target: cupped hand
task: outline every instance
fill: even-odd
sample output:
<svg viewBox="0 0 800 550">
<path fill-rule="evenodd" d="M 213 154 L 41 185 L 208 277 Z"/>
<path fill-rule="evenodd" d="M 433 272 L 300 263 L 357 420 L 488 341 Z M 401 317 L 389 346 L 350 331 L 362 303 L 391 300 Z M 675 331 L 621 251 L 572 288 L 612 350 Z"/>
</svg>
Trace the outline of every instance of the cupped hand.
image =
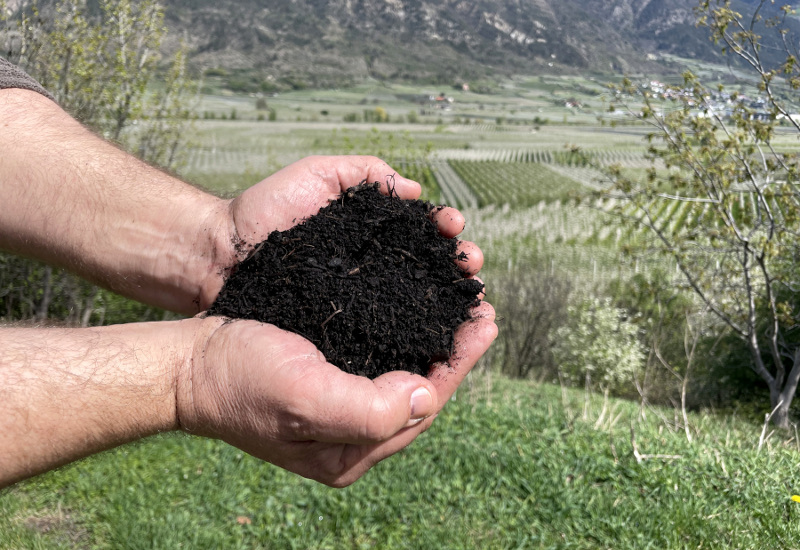
<svg viewBox="0 0 800 550">
<path fill-rule="evenodd" d="M 306 218 L 315 214 L 344 191 L 363 182 L 380 182 L 383 193 L 388 193 L 389 187 L 402 199 L 417 199 L 422 190 L 418 183 L 400 176 L 385 162 L 375 157 L 367 156 L 311 156 L 289 165 L 262 181 L 246 190 L 231 203 L 231 213 L 239 238 L 249 244 L 255 244 L 265 239 L 271 231 L 288 229 Z"/>
<path fill-rule="evenodd" d="M 376 463 L 405 447 L 429 425 L 497 335 L 493 308 L 484 301 L 473 310 L 473 318 L 457 328 L 451 358 L 433 365 L 427 378 L 401 371 L 388 373 L 373 380 L 345 373 L 327 361 L 312 343 L 298 335 L 255 321 L 224 322 L 214 318 L 205 319 L 190 366 L 178 377 L 178 411 L 181 428 L 189 432 L 219 438 L 255 456 L 306 477 L 339 487 L 352 483 Z M 390 190 L 402 199 L 417 199 L 421 192 L 420 185 L 399 175 L 380 159 L 364 156 L 310 157 L 287 167 L 242 193 L 229 204 L 229 217 L 242 255 L 275 230 L 285 230 L 313 215 L 348 188 L 365 181 L 380 182 L 384 194 Z M 455 208 L 436 208 L 431 217 L 444 237 L 454 238 L 464 229 L 465 219 Z M 483 265 L 483 254 L 475 244 L 461 240 L 459 266 L 466 276 L 474 276 Z M 219 286 L 207 294 L 213 300 Z"/>
<path fill-rule="evenodd" d="M 298 474 L 335 487 L 350 485 L 378 462 L 403 448 L 428 427 L 469 371 L 495 338 L 494 311 L 488 303 L 475 307 L 473 318 L 458 328 L 455 337 L 454 352 L 449 361 L 435 364 L 427 378 L 401 371 L 391 372 L 372 380 L 346 373 L 328 362 L 308 340 L 274 326 L 253 321 L 224 322 L 217 318 L 205 319 L 196 341 L 192 360 L 178 377 L 177 408 L 180 427 L 188 432 L 221 439 L 259 458 Z"/>
</svg>

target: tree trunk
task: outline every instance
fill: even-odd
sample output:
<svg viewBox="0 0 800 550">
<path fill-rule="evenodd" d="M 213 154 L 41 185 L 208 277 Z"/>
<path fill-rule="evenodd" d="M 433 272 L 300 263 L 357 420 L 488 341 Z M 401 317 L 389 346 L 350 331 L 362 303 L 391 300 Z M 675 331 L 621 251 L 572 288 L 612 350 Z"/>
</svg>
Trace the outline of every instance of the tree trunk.
<svg viewBox="0 0 800 550">
<path fill-rule="evenodd" d="M 774 413 L 772 416 L 772 421 L 775 426 L 782 429 L 787 429 L 790 427 L 789 418 L 789 404 L 779 400 L 774 406 Z"/>
<path fill-rule="evenodd" d="M 81 319 L 81 327 L 88 327 L 90 322 L 91 316 L 94 311 L 94 304 L 98 291 L 98 287 L 93 287 L 87 299 Z"/>
<path fill-rule="evenodd" d="M 42 298 L 36 309 L 36 313 L 35 316 L 38 321 L 43 321 L 48 318 L 49 308 L 52 298 L 52 267 L 46 266 L 44 269 L 44 275 L 42 283 Z"/>
<path fill-rule="evenodd" d="M 791 369 L 786 377 L 782 388 L 778 387 L 770 387 L 770 396 L 773 408 L 775 408 L 775 413 L 773 416 L 773 422 L 778 428 L 788 429 L 790 425 L 789 411 L 797 390 L 798 384 L 800 381 L 800 347 L 794 352 L 793 364 Z"/>
</svg>

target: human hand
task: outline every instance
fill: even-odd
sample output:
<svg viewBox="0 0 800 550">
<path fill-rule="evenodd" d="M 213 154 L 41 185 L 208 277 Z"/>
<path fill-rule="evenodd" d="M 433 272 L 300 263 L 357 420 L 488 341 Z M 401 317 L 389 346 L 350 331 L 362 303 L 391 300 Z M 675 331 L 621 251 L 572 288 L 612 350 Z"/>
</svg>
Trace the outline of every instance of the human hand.
<svg viewBox="0 0 800 550">
<path fill-rule="evenodd" d="M 300 336 L 267 324 L 244 320 L 225 323 L 218 318 L 206 318 L 196 338 L 192 358 L 178 375 L 176 408 L 180 427 L 187 432 L 221 439 L 259 458 L 301 475 L 335 487 L 343 487 L 354 482 L 375 464 L 405 447 L 428 427 L 497 334 L 492 306 L 483 303 L 474 310 L 472 319 L 459 327 L 455 334 L 453 355 L 448 361 L 434 364 L 427 378 L 401 371 L 391 372 L 372 380 L 346 373 L 327 362 L 313 344 Z"/>
<path fill-rule="evenodd" d="M 333 486 L 345 486 L 356 480 L 374 464 L 406 446 L 429 425 L 496 336 L 493 307 L 483 302 L 473 310 L 473 318 L 456 330 L 452 357 L 432 366 L 427 378 L 404 372 L 390 372 L 374 380 L 347 374 L 328 362 L 308 340 L 273 326 L 249 321 L 237 321 L 220 326 L 219 320 L 207 319 L 212 326 L 195 351 L 195 359 L 179 385 L 178 406 L 181 426 L 188 431 L 221 439 L 276 465 Z M 381 182 L 384 193 L 391 189 L 402 199 L 417 199 L 421 191 L 419 184 L 395 174 L 388 165 L 374 157 L 311 157 L 289 166 L 251 188 L 229 204 L 230 221 L 244 254 L 273 231 L 286 229 L 312 215 L 340 195 L 342 191 L 365 180 Z M 433 212 L 433 219 L 443 236 L 453 238 L 464 229 L 464 217 L 454 208 L 440 208 Z M 467 253 L 458 264 L 466 276 L 474 276 L 483 265 L 483 254 L 473 243 L 461 241 L 458 251 Z M 212 301 L 222 283 L 207 294 Z M 417 389 L 421 391 L 420 400 L 411 400 Z"/>
<path fill-rule="evenodd" d="M 417 199 L 421 193 L 420 184 L 399 175 L 387 164 L 376 157 L 364 156 L 313 156 L 301 160 L 286 167 L 246 190 L 228 204 L 227 208 L 218 209 L 218 214 L 225 218 L 216 225 L 228 228 L 229 236 L 217 240 L 226 250 L 216 252 L 214 256 L 221 258 L 229 257 L 229 265 L 244 259 L 251 249 L 266 238 L 271 232 L 286 230 L 313 215 L 347 189 L 365 181 L 380 181 L 383 193 L 389 193 L 389 186 L 401 199 Z M 433 218 L 442 234 L 449 238 L 457 236 L 464 228 L 464 217 L 455 208 L 444 208 L 434 211 Z M 483 265 L 483 253 L 472 242 L 462 241 L 459 246 L 459 252 L 466 252 L 468 258 L 459 264 L 468 276 L 476 274 Z M 200 311 L 207 309 L 215 299 L 224 282 L 223 273 L 218 272 L 204 282 L 199 298 Z"/>
</svg>

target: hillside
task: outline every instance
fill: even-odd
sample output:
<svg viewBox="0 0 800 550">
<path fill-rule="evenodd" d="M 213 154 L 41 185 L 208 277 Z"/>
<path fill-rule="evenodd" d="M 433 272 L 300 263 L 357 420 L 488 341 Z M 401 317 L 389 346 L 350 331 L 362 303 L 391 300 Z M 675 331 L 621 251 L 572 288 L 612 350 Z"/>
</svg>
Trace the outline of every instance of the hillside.
<svg viewBox="0 0 800 550">
<path fill-rule="evenodd" d="M 164 0 L 169 25 L 175 36 L 184 36 L 195 50 L 193 60 L 198 67 L 231 71 L 256 69 L 264 82 L 284 80 L 297 85 L 337 85 L 366 77 L 437 82 L 471 80 L 497 73 L 577 72 L 601 74 L 640 71 L 665 72 L 665 67 L 659 60 L 663 54 L 706 60 L 720 59 L 720 55 L 707 39 L 707 30 L 696 27 L 693 9 L 698 0 L 444 0 L 437 2 L 422 0 L 295 0 L 291 2 L 248 0 L 221 3 L 210 0 Z M 739 1 L 736 6 L 746 13 L 754 0 Z"/>
</svg>

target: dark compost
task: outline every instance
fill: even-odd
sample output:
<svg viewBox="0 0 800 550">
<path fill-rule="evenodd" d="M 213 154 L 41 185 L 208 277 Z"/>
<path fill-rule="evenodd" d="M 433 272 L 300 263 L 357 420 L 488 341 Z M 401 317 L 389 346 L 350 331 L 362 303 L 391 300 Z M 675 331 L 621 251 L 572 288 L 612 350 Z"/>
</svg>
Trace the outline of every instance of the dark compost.
<svg viewBox="0 0 800 550">
<path fill-rule="evenodd" d="M 432 204 L 417 200 L 401 200 L 397 196 L 380 194 L 377 183 L 364 183 L 347 191 L 315 215 L 286 231 L 274 232 L 252 250 L 248 257 L 235 267 L 207 314 L 262 321 L 299 334 L 314 343 L 330 362 L 347 372 L 374 378 L 388 371 L 403 370 L 426 375 L 432 362 L 450 356 L 455 328 L 470 317 L 470 308 L 478 304 L 483 285 L 478 281 L 466 278 L 456 265 L 458 240 L 443 237 L 431 220 Z"/>
</svg>

